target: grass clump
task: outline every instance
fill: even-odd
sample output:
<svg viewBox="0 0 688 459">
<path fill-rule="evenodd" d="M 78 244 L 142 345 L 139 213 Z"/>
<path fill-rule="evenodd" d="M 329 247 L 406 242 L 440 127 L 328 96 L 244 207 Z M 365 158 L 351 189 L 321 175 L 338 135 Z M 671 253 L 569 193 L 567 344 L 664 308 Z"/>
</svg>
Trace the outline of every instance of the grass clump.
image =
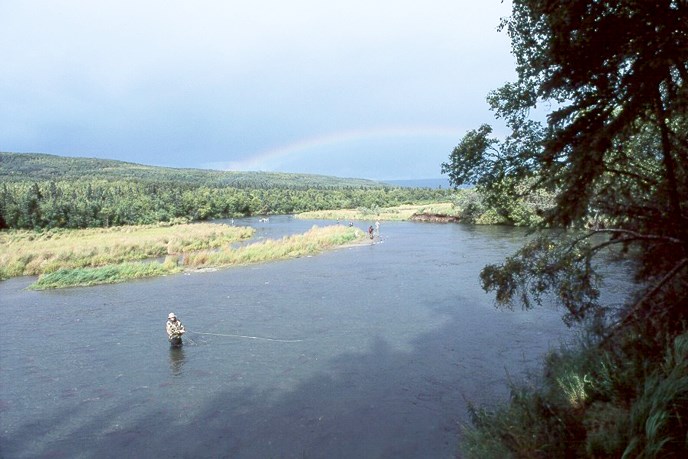
<svg viewBox="0 0 688 459">
<path fill-rule="evenodd" d="M 140 262 L 136 263 L 129 262 L 120 264 L 93 268 L 61 269 L 51 273 L 41 276 L 38 281 L 29 287 L 34 290 L 40 290 L 69 287 L 90 286 L 100 284 L 108 284 L 119 283 L 135 279 L 165 275 L 180 272 L 181 268 L 175 263 L 168 260 L 164 263 L 155 262 L 147 263 Z"/>
</svg>

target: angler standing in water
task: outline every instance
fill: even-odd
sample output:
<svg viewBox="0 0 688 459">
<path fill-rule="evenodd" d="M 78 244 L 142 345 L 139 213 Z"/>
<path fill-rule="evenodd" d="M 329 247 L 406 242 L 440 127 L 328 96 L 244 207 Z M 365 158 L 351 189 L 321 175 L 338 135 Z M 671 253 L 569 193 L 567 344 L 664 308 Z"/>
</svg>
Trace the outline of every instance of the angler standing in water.
<svg viewBox="0 0 688 459">
<path fill-rule="evenodd" d="M 184 327 L 180 320 L 178 320 L 175 314 L 172 311 L 168 316 L 168 320 L 166 324 L 166 330 L 170 344 L 173 346 L 182 346 L 182 336 L 185 332 Z"/>
</svg>

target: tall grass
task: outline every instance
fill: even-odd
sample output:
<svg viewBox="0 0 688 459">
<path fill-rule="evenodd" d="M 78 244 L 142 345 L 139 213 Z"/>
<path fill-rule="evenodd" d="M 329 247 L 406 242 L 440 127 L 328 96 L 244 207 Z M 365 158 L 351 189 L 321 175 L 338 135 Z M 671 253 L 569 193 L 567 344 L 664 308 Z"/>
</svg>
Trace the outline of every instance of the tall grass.
<svg viewBox="0 0 688 459">
<path fill-rule="evenodd" d="M 688 452 L 688 332 L 675 338 L 674 342 L 667 350 L 664 361 L 659 370 L 649 375 L 642 387 L 642 391 L 631 407 L 629 420 L 631 437 L 623 453 L 623 458 L 648 457 L 677 457 Z"/>
<path fill-rule="evenodd" d="M 628 337 L 628 352 L 601 354 L 593 348 L 582 348 L 571 351 L 552 353 L 546 361 L 544 377 L 538 387 L 513 386 L 510 402 L 493 410 L 471 408 L 472 425 L 464 428 L 462 449 L 466 458 L 509 457 L 609 457 L 632 458 L 683 457 L 688 449 L 688 332 L 679 335 L 666 345 L 663 360 L 656 365 L 638 350 L 637 334 Z"/>
<path fill-rule="evenodd" d="M 39 290 L 57 288 L 90 286 L 100 284 L 110 284 L 123 282 L 135 279 L 165 275 L 180 272 L 181 268 L 173 261 L 169 260 L 164 263 L 154 262 L 148 263 L 138 262 L 134 263 L 128 262 L 116 265 L 111 265 L 94 268 L 63 269 L 41 276 L 38 281 L 31 285 L 30 289 Z"/>
<path fill-rule="evenodd" d="M 35 289 L 47 289 L 123 282 L 128 280 L 176 273 L 182 271 L 185 267 L 189 269 L 214 268 L 276 260 L 316 254 L 331 248 L 364 239 L 365 235 L 361 230 L 342 226 L 331 226 L 323 228 L 314 227 L 304 234 L 285 237 L 279 240 L 268 240 L 233 249 L 228 244 L 219 249 L 189 252 L 179 256 L 168 256 L 164 263 L 156 262 L 128 262 L 96 267 L 84 267 L 68 269 L 60 269 L 43 275 L 30 288 Z"/>
<path fill-rule="evenodd" d="M 192 268 L 221 267 L 269 261 L 317 254 L 331 248 L 364 239 L 365 235 L 360 229 L 338 225 L 319 227 L 315 226 L 304 234 L 288 236 L 278 240 L 267 240 L 234 249 L 227 248 L 217 251 L 203 251 L 189 254 L 183 258 L 184 266 Z"/>
<path fill-rule="evenodd" d="M 306 212 L 296 215 L 296 218 L 309 219 L 339 220 L 343 222 L 367 220 L 402 221 L 409 220 L 413 215 L 425 213 L 458 216 L 458 211 L 452 203 L 431 203 L 433 204 L 415 205 L 402 205 L 393 207 L 379 208 L 367 208 L 319 211 Z"/>
<path fill-rule="evenodd" d="M 30 231 L 9 231 L 0 233 L 0 280 L 25 275 L 39 275 L 55 272 L 60 270 L 103 266 L 184 253 L 190 251 L 220 247 L 252 237 L 253 228 L 231 226 L 207 223 L 173 225 L 169 224 L 71 230 L 58 229 L 40 232 Z"/>
</svg>

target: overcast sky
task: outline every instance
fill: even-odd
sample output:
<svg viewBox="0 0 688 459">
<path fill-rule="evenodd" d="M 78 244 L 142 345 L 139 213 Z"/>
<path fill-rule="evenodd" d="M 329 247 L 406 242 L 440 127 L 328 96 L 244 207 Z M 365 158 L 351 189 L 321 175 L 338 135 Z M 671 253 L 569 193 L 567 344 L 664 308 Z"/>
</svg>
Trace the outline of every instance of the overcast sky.
<svg viewBox="0 0 688 459">
<path fill-rule="evenodd" d="M 223 0 L 122 0 L 105 2 L 90 0 L 0 0 L 0 151 L 31 152 L 116 159 L 151 165 L 238 170 L 301 172 L 376 179 L 440 178 L 440 167 L 465 132 L 493 119 L 484 100 L 488 92 L 515 78 L 507 34 L 496 32 L 500 19 L 508 15 L 511 2 L 498 0 L 428 0 L 422 1 Z"/>
</svg>

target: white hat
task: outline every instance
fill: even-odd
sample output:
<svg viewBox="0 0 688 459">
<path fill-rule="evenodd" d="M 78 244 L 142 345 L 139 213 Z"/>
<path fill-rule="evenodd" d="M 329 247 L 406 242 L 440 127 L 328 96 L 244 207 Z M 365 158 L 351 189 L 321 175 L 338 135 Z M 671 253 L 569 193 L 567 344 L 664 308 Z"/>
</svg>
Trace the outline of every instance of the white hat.
<svg viewBox="0 0 688 459">
<path fill-rule="evenodd" d="M 176 318 L 176 316 L 172 311 L 170 314 L 169 312 L 168 319 Z"/>
</svg>

